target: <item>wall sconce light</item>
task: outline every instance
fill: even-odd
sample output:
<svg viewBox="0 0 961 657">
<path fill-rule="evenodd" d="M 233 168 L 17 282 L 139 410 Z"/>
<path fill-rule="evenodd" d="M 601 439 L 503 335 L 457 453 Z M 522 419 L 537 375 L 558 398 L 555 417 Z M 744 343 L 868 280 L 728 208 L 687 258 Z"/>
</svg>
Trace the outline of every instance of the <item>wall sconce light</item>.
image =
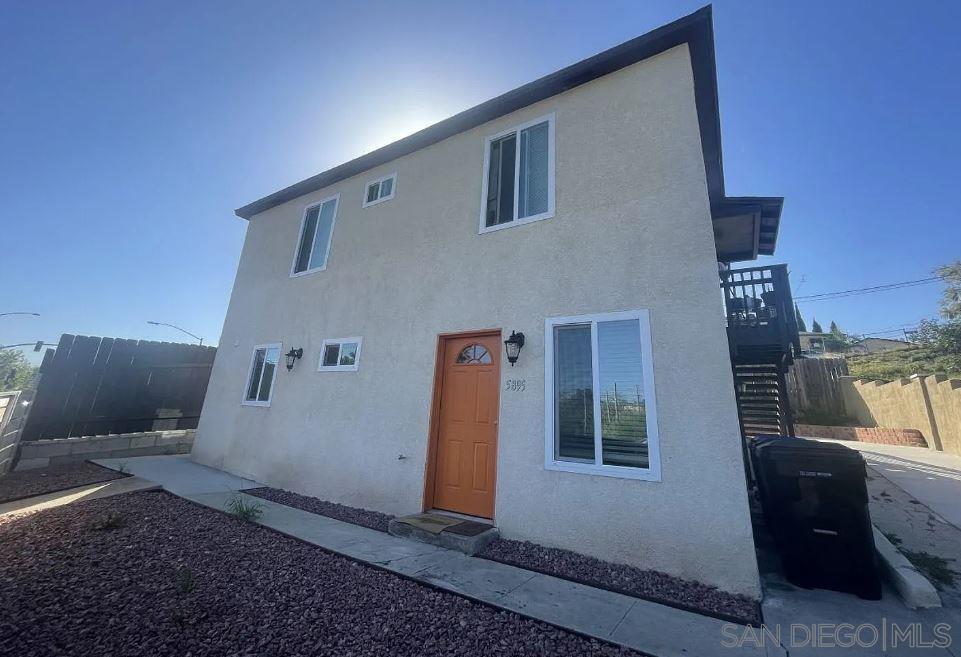
<svg viewBox="0 0 961 657">
<path fill-rule="evenodd" d="M 525 345 L 525 337 L 523 333 L 519 333 L 512 331 L 511 335 L 508 339 L 504 341 L 508 361 L 509 361 L 512 367 L 517 362 L 521 348 Z"/>
<path fill-rule="evenodd" d="M 299 348 L 295 349 L 291 348 L 291 350 L 285 354 L 286 360 L 286 367 L 289 372 L 293 369 L 296 360 L 302 358 L 303 354 L 303 349 Z"/>
</svg>

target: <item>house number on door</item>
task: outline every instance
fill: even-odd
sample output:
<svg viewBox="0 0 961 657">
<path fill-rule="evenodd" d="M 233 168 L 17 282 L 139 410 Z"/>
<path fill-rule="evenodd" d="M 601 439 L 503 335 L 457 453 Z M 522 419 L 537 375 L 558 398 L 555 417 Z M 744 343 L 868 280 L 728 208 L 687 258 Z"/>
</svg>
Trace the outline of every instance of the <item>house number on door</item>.
<svg viewBox="0 0 961 657">
<path fill-rule="evenodd" d="M 504 391 L 521 392 L 526 390 L 526 379 L 506 379 Z"/>
</svg>

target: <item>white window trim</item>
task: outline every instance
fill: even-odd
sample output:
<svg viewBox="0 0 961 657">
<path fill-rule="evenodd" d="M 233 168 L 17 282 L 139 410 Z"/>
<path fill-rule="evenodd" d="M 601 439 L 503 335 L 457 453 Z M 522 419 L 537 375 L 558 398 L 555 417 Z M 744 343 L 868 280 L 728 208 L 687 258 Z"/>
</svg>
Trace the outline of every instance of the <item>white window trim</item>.
<svg viewBox="0 0 961 657">
<path fill-rule="evenodd" d="M 358 371 L 362 348 L 362 337 L 349 337 L 347 338 L 335 338 L 325 339 L 321 346 L 318 362 L 318 371 L 326 372 L 335 371 Z M 345 343 L 357 343 L 357 348 L 354 365 L 346 365 L 324 366 L 323 359 L 326 348 L 329 344 L 342 344 Z M 338 350 L 338 362 L 340 355 Z"/>
<path fill-rule="evenodd" d="M 481 202 L 479 222 L 479 234 L 483 234 L 551 218 L 555 215 L 555 113 L 548 114 L 487 137 L 484 143 L 484 149 Z M 520 141 L 519 134 L 521 130 L 544 122 L 548 121 L 548 208 L 545 212 L 520 219 L 517 218 L 518 209 L 520 165 Z M 486 212 L 491 142 L 513 133 L 518 133 L 517 145 L 515 151 L 513 220 L 508 222 L 489 227 L 486 226 Z"/>
<path fill-rule="evenodd" d="M 268 343 L 254 346 L 251 353 L 250 363 L 248 369 L 248 374 L 245 380 L 242 397 L 242 405 L 247 406 L 268 407 L 271 405 L 277 373 L 281 366 L 282 362 L 279 358 L 283 357 L 283 352 L 282 343 Z M 254 365 L 256 356 L 256 352 L 260 349 L 265 349 L 265 359 L 267 350 L 275 347 L 278 349 L 279 357 L 272 377 L 269 396 L 267 401 L 247 400 L 247 394 Z M 260 386 L 258 384 L 258 391 Z"/>
<path fill-rule="evenodd" d="M 365 184 L 364 189 L 363 202 L 362 207 L 365 208 L 385 202 L 393 199 L 396 192 L 397 182 L 397 173 L 395 172 L 383 177 L 369 181 Z M 379 196 L 376 200 L 368 202 L 367 197 L 370 186 L 376 183 L 382 183 L 388 180 L 392 180 L 392 190 L 389 196 Z"/>
<path fill-rule="evenodd" d="M 620 312 L 549 318 L 545 321 L 545 466 L 548 470 L 659 482 L 661 478 L 659 446 L 649 311 L 645 309 Z M 602 457 L 600 422 L 599 397 L 596 393 L 599 388 L 597 322 L 635 320 L 639 321 L 642 366 L 647 415 L 648 447 L 649 467 L 645 469 L 590 463 L 557 460 L 554 455 L 554 327 L 569 324 L 591 324 L 593 386 L 594 392 L 595 444 L 595 454 L 598 459 Z"/>
<path fill-rule="evenodd" d="M 309 204 L 305 206 L 302 212 L 302 217 L 297 239 L 295 243 L 293 257 L 290 269 L 290 278 L 298 277 L 326 270 L 333 239 L 339 205 L 340 193 L 334 195 Z M 331 200 L 335 201 L 334 212 L 331 224 L 330 238 L 327 243 L 323 266 L 314 268 L 309 268 L 301 272 L 295 272 L 300 247 L 302 240 L 305 227 L 307 214 L 310 209 L 320 206 Z"/>
</svg>

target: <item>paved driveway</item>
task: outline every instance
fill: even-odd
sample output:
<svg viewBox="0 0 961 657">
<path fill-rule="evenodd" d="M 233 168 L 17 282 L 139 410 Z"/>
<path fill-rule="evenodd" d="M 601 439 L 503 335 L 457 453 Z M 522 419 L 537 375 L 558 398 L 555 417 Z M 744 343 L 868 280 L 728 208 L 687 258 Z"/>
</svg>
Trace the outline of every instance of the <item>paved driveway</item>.
<svg viewBox="0 0 961 657">
<path fill-rule="evenodd" d="M 873 444 L 844 441 L 844 445 L 859 450 L 865 458 L 869 468 L 892 482 L 956 527 L 961 529 L 961 457 L 923 448 Z"/>
</svg>

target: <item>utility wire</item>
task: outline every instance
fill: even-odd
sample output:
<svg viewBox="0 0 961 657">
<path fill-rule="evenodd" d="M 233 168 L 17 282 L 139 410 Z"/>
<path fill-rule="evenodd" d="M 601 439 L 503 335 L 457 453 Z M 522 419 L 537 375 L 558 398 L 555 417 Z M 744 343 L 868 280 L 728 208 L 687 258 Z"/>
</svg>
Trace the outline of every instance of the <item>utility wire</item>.
<svg viewBox="0 0 961 657">
<path fill-rule="evenodd" d="M 909 326 L 899 329 L 895 329 L 884 331 L 867 332 L 863 333 L 858 333 L 858 335 L 867 336 L 879 336 L 895 334 L 900 334 L 904 332 L 911 332 L 917 328 L 916 326 Z"/>
<path fill-rule="evenodd" d="M 930 284 L 943 279 L 940 277 L 936 276 L 928 278 L 876 286 L 824 293 L 795 297 L 796 301 L 808 302 L 847 297 L 919 286 Z"/>
</svg>

